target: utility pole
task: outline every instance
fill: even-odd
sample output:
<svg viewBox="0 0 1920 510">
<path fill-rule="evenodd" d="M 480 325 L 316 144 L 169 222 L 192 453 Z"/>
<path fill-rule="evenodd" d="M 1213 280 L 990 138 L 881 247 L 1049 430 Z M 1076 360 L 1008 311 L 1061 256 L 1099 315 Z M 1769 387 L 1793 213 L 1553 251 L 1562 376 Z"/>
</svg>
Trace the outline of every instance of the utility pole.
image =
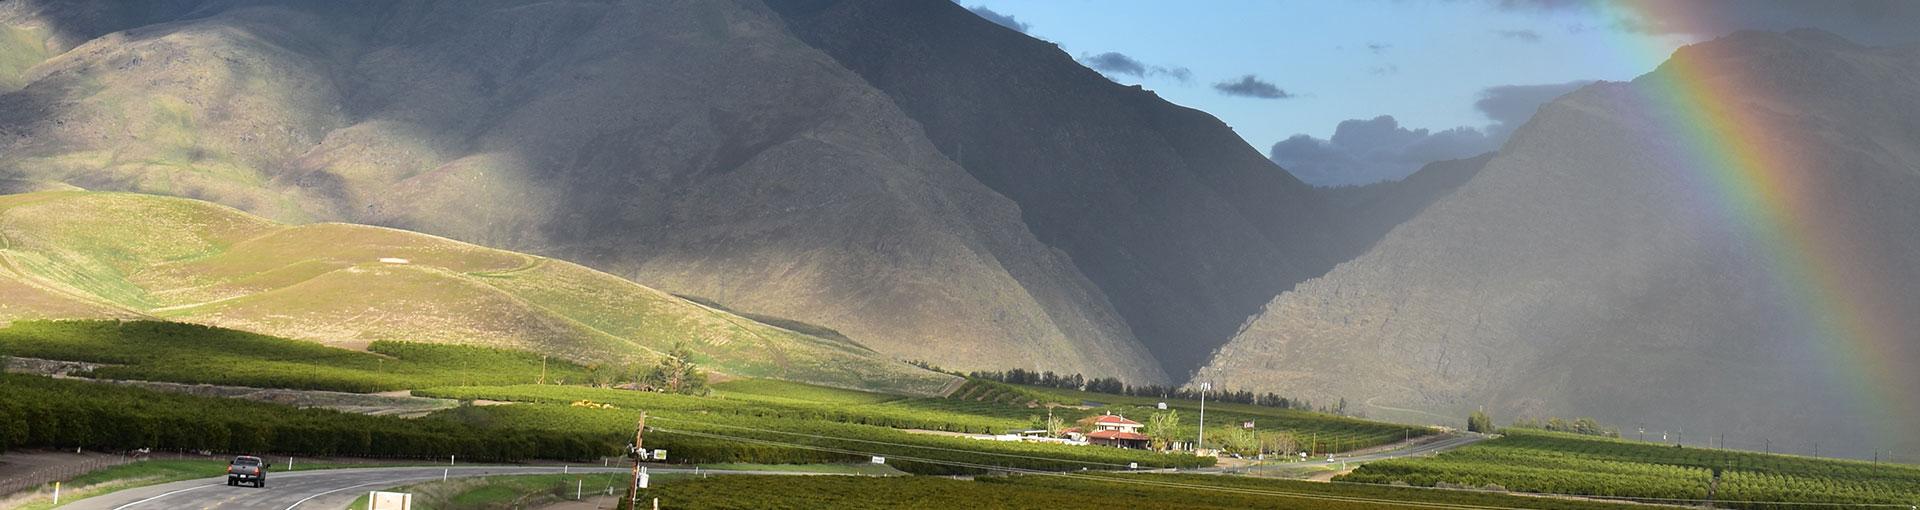
<svg viewBox="0 0 1920 510">
<path fill-rule="evenodd" d="M 641 466 L 641 459 L 640 452 L 644 451 L 642 443 L 642 434 L 644 430 L 644 424 L 647 415 L 643 410 L 638 417 L 632 448 L 628 451 L 633 460 L 633 464 L 629 498 L 629 509 L 637 508 L 637 495 Z"/>
<path fill-rule="evenodd" d="M 539 379 L 536 384 L 541 385 L 546 384 L 547 374 L 547 365 L 548 355 L 542 355 L 542 371 Z"/>
<path fill-rule="evenodd" d="M 1206 395 L 1212 386 L 1209 382 L 1201 382 L 1200 387 L 1201 392 L 1200 397 L 1199 432 L 1195 450 L 1204 449 L 1204 439 L 1205 427 L 1204 423 Z"/>
<path fill-rule="evenodd" d="M 1816 459 L 1820 457 L 1818 443 L 1814 441 L 1813 445 L 1813 455 Z"/>
<path fill-rule="evenodd" d="M 1765 448 L 1764 453 L 1771 454 L 1771 443 L 1770 438 L 1762 438 L 1765 443 Z"/>
</svg>

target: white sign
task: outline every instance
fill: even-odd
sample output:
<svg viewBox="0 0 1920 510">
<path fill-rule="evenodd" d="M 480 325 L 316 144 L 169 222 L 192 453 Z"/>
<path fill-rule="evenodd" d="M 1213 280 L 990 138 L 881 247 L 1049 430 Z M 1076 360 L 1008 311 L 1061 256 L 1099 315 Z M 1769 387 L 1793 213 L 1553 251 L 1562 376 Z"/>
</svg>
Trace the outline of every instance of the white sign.
<svg viewBox="0 0 1920 510">
<path fill-rule="evenodd" d="M 649 488 L 650 474 L 643 472 L 638 475 L 637 482 L 637 487 L 642 489 Z"/>
<path fill-rule="evenodd" d="M 1129 465 L 1129 469 L 1138 469 L 1138 465 L 1137 462 L 1130 462 Z"/>
<path fill-rule="evenodd" d="M 659 461 L 663 461 L 667 460 L 667 450 L 661 449 L 653 450 L 653 460 Z"/>
<path fill-rule="evenodd" d="M 411 510 L 411 493 L 401 493 L 374 491 L 369 493 L 369 500 L 368 510 Z"/>
<path fill-rule="evenodd" d="M 879 456 L 872 456 L 871 459 L 871 463 L 876 464 L 885 464 L 885 457 Z"/>
<path fill-rule="evenodd" d="M 1168 407 L 1166 403 L 1164 402 L 1159 402 L 1156 407 L 1160 410 L 1166 410 Z"/>
</svg>

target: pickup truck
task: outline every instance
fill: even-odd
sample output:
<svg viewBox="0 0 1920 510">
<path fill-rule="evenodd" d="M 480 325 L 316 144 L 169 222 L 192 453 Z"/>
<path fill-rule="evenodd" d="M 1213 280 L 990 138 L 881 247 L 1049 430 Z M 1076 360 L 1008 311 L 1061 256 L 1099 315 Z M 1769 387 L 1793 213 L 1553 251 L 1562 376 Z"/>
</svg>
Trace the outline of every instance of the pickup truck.
<svg viewBox="0 0 1920 510">
<path fill-rule="evenodd" d="M 271 465 L 259 457 L 249 456 L 239 456 L 232 460 L 227 469 L 227 485 L 235 486 L 245 483 L 250 484 L 257 488 L 264 488 L 267 470 Z"/>
</svg>

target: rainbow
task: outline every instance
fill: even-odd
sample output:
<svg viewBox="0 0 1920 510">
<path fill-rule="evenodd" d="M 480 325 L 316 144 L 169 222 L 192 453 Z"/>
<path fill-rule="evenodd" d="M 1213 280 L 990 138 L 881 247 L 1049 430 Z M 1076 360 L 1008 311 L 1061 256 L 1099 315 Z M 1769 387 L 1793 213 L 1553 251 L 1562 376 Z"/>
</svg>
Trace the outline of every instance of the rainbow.
<svg viewBox="0 0 1920 510">
<path fill-rule="evenodd" d="M 1838 202 L 1826 190 L 1818 162 L 1807 156 L 1796 131 L 1758 105 L 1769 101 L 1769 92 L 1745 77 L 1747 71 L 1698 47 L 1675 50 L 1676 40 L 1642 36 L 1626 42 L 1639 57 L 1667 63 L 1637 80 L 1633 89 L 1647 105 L 1665 114 L 1657 116 L 1679 150 L 1672 155 L 1713 205 L 1759 253 L 1779 296 L 1786 297 L 1787 309 L 1816 358 L 1823 360 L 1832 382 L 1845 389 L 1863 416 L 1890 416 L 1894 419 L 1865 420 L 1878 437 L 1891 438 L 1920 429 L 1911 422 L 1920 412 L 1908 390 L 1918 387 L 1910 374 L 1900 373 L 1895 362 L 1914 359 L 1903 339 L 1902 312 L 1876 268 L 1892 267 L 1857 232 L 1850 216 L 1858 208 Z M 1601 3 L 1603 17 L 1619 20 L 1671 20 L 1698 19 L 1701 2 L 1630 1 Z"/>
</svg>

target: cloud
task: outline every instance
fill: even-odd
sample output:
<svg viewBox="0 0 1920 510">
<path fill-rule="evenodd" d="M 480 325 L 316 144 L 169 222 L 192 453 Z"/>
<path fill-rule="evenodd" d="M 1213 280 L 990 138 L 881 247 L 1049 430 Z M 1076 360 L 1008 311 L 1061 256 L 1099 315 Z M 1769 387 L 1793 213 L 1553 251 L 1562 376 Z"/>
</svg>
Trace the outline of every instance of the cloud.
<svg viewBox="0 0 1920 510">
<path fill-rule="evenodd" d="M 1317 186 L 1357 185 L 1404 178 L 1430 162 L 1469 157 L 1495 150 L 1543 104 L 1591 82 L 1580 81 L 1559 84 L 1498 86 L 1483 89 L 1474 106 L 1491 122 L 1484 126 L 1463 126 L 1437 131 L 1404 127 L 1392 116 L 1384 115 L 1368 119 L 1353 119 L 1340 122 L 1329 139 L 1319 139 L 1302 133 L 1272 145 L 1269 158 L 1304 181 Z"/>
<path fill-rule="evenodd" d="M 1106 74 L 1115 75 L 1125 75 L 1137 77 L 1144 77 L 1147 71 L 1147 66 L 1143 63 L 1122 53 L 1114 52 L 1108 52 L 1090 56 L 1083 56 L 1080 61 L 1088 67 Z"/>
<path fill-rule="evenodd" d="M 1368 42 L 1365 46 L 1369 51 L 1375 54 L 1380 54 L 1393 47 L 1391 44 L 1378 43 Z"/>
<path fill-rule="evenodd" d="M 1393 116 L 1383 115 L 1372 119 L 1353 119 L 1340 122 L 1331 138 L 1323 140 L 1304 134 L 1296 135 L 1273 145 L 1269 155 L 1273 161 L 1308 183 L 1317 186 L 1357 185 L 1404 178 L 1429 162 L 1473 156 L 1494 149 L 1497 145 L 1476 128 L 1462 127 L 1437 132 L 1402 127 Z"/>
<path fill-rule="evenodd" d="M 1855 42 L 1884 45 L 1920 42 L 1920 31 L 1912 28 L 1920 25 L 1920 2 L 1908 0 L 1698 0 L 1663 2 L 1648 2 L 1640 0 L 1483 0 L 1505 10 L 1524 12 L 1550 12 L 1579 11 L 1612 18 L 1603 23 L 1614 30 L 1663 35 L 1687 35 L 1702 38 L 1712 38 L 1743 29 L 1783 31 L 1799 28 L 1814 28 L 1832 32 Z"/>
<path fill-rule="evenodd" d="M 1509 85 L 1492 87 L 1482 90 L 1474 107 L 1493 122 L 1485 128 L 1489 135 L 1496 138 L 1502 143 L 1517 128 L 1531 118 L 1541 105 L 1593 82 L 1581 80 L 1563 83 L 1532 85 Z"/>
<path fill-rule="evenodd" d="M 1191 80 L 1192 74 L 1190 70 L 1184 67 L 1169 67 L 1147 64 L 1129 56 L 1118 52 L 1106 52 L 1095 55 L 1083 55 L 1080 59 L 1081 63 L 1112 78 L 1119 76 L 1130 76 L 1135 78 L 1160 77 L 1168 77 L 1183 83 Z"/>
<path fill-rule="evenodd" d="M 1225 95 L 1267 99 L 1286 99 L 1294 96 L 1270 82 L 1265 81 L 1252 74 L 1242 76 L 1238 81 L 1221 82 L 1213 85 L 1215 89 Z"/>
<path fill-rule="evenodd" d="M 1018 21 L 1014 16 L 999 13 L 984 6 L 975 6 L 968 9 L 983 18 L 994 23 L 1013 30 L 1023 33 L 1027 33 L 1031 27 L 1030 24 Z"/>
<path fill-rule="evenodd" d="M 1494 34 L 1504 38 L 1530 43 L 1535 43 L 1541 41 L 1542 37 L 1538 32 L 1530 29 L 1519 29 L 1515 30 L 1492 30 Z"/>
</svg>

